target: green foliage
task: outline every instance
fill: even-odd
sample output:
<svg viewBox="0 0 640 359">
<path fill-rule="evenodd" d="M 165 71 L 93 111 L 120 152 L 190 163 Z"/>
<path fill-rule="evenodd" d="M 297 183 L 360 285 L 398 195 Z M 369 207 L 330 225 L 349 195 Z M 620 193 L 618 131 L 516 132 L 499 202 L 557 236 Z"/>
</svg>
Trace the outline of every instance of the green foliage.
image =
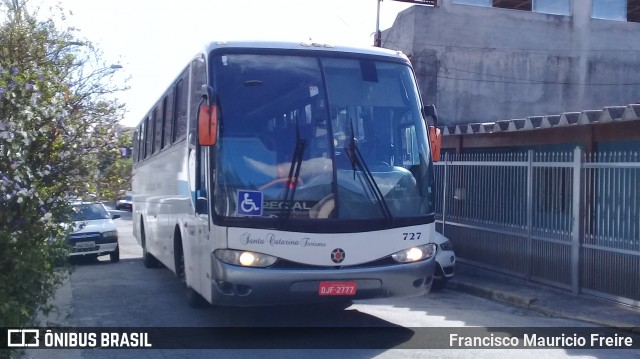
<svg viewBox="0 0 640 359">
<path fill-rule="evenodd" d="M 115 129 L 123 114 L 123 106 L 111 95 L 122 88 L 115 87 L 111 80 L 115 70 L 101 63 L 101 55 L 88 41 L 79 42 L 71 29 L 60 30 L 54 20 L 39 21 L 36 13 L 30 13 L 26 2 L 0 0 L 0 327 L 12 327 L 32 325 L 37 312 L 50 310 L 49 300 L 71 271 L 66 263 L 67 249 L 65 240 L 71 230 L 68 222 L 68 203 L 71 197 L 89 192 L 97 184 L 99 158 L 101 154 L 111 151 L 116 140 Z M 118 165 L 119 170 L 124 172 L 123 165 Z"/>
<path fill-rule="evenodd" d="M 131 157 L 124 157 L 120 149 L 124 148 L 130 151 L 132 144 L 132 131 L 129 129 L 121 132 L 117 139 L 116 143 L 106 145 L 110 149 L 98 153 L 98 162 L 99 176 L 97 184 L 96 193 L 99 198 L 110 201 L 116 201 L 122 197 L 122 194 L 130 190 L 131 186 L 132 168 L 133 163 Z"/>
<path fill-rule="evenodd" d="M 132 160 L 129 158 L 122 158 L 118 157 L 103 171 L 101 173 L 101 178 L 98 184 L 99 186 L 97 192 L 98 197 L 103 198 L 107 200 L 114 201 L 122 197 L 123 191 L 127 191 L 131 186 L 131 180 Z"/>
</svg>

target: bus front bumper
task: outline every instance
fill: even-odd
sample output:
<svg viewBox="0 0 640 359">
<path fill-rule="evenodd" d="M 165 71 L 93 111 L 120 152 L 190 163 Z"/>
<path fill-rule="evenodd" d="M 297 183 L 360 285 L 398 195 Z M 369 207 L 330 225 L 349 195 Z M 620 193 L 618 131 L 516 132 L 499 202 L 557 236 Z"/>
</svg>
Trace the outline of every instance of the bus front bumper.
<svg viewBox="0 0 640 359">
<path fill-rule="evenodd" d="M 366 268 L 317 269 L 276 269 L 243 267 L 226 264 L 212 255 L 212 271 L 213 275 L 211 296 L 213 305 L 250 306 L 312 303 L 330 303 L 364 299 L 419 296 L 429 292 L 431 288 L 435 266 L 435 256 L 421 262 Z M 355 283 L 355 295 L 320 295 L 321 282 L 342 282 Z"/>
</svg>

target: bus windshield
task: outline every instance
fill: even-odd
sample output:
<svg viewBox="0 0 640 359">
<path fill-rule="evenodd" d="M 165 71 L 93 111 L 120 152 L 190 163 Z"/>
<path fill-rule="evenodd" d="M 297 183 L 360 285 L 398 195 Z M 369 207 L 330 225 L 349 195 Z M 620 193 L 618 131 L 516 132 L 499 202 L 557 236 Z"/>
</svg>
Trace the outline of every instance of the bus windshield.
<svg viewBox="0 0 640 359">
<path fill-rule="evenodd" d="M 312 220 L 368 220 L 389 223 L 404 219 L 423 219 L 433 215 L 433 174 L 426 132 L 412 70 L 407 64 L 381 58 L 358 57 L 300 56 L 231 53 L 211 56 L 212 78 L 220 111 L 220 131 L 212 178 L 214 185 L 214 212 L 222 218 L 243 218 L 249 221 L 279 221 L 288 223 Z"/>
</svg>

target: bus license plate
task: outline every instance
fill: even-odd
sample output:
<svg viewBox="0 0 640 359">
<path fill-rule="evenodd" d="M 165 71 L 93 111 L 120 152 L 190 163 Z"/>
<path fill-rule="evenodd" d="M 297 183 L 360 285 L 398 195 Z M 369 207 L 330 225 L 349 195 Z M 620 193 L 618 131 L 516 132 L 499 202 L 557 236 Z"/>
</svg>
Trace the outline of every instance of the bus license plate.
<svg viewBox="0 0 640 359">
<path fill-rule="evenodd" d="M 348 296 L 356 294 L 356 282 L 320 282 L 319 289 L 319 296 Z"/>
<path fill-rule="evenodd" d="M 95 242 L 93 241 L 89 242 L 79 242 L 75 244 L 75 248 L 80 249 L 91 248 L 95 247 Z"/>
</svg>

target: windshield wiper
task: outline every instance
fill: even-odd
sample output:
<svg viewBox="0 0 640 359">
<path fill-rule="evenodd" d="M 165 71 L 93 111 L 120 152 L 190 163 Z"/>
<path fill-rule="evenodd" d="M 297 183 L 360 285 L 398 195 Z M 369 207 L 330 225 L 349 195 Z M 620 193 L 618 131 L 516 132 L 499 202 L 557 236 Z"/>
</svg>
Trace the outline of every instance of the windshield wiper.
<svg viewBox="0 0 640 359">
<path fill-rule="evenodd" d="M 359 167 L 364 174 L 364 178 L 374 195 L 376 201 L 379 205 L 388 224 L 390 224 L 393 219 L 392 214 L 380 189 L 376 182 L 374 177 L 365 162 L 364 159 L 357 146 L 352 121 L 350 124 L 350 133 L 349 147 L 345 148 L 347 156 L 351 162 L 354 178 L 355 181 L 356 173 L 356 168 Z"/>
<path fill-rule="evenodd" d="M 306 144 L 306 141 L 300 138 L 300 133 L 298 123 L 296 119 L 296 143 L 287 180 L 285 184 L 284 199 L 284 203 L 279 215 L 283 223 L 288 219 L 293 209 L 293 201 L 298 182 L 302 160 L 303 155 Z"/>
</svg>

